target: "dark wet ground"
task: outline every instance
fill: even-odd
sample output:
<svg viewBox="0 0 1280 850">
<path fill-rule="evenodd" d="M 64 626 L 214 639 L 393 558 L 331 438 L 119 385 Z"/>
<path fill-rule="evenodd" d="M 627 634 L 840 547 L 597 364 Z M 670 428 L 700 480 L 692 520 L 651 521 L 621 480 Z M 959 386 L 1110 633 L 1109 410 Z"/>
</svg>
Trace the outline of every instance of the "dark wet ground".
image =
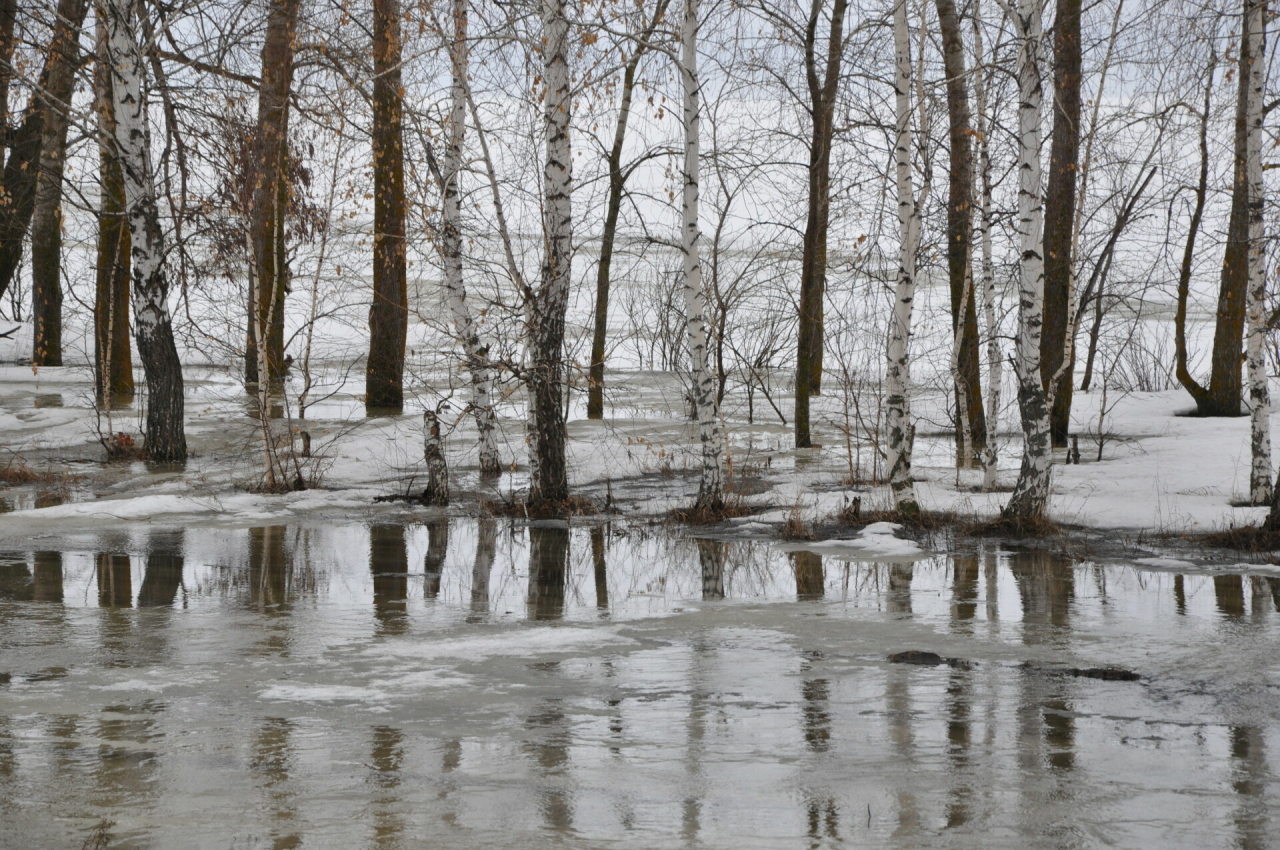
<svg viewBox="0 0 1280 850">
<path fill-rule="evenodd" d="M 402 526 L 159 529 L 140 526 L 76 537 L 44 536 L 31 550 L 0 554 L 0 702 L 0 848 L 77 848 L 103 822 L 112 848 L 465 847 L 1275 847 L 1280 713 L 1280 579 L 1247 571 L 1185 574 L 1133 566 L 1074 563 L 1041 551 L 986 550 L 907 563 L 847 562 L 754 542 L 695 541 L 642 527 L 536 527 L 457 519 Z"/>
</svg>

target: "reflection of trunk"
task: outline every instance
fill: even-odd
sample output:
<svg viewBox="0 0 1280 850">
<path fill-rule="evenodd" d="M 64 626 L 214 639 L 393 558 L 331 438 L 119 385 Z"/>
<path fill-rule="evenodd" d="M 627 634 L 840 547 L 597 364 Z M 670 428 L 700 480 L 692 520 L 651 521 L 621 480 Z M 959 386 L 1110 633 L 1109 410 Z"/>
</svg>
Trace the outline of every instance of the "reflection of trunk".
<svg viewBox="0 0 1280 850">
<path fill-rule="evenodd" d="M 527 603 L 529 618 L 533 620 L 559 620 L 563 615 L 566 576 L 569 550 L 569 532 L 567 528 L 557 527 L 529 527 L 529 555 Z"/>
<path fill-rule="evenodd" d="M 725 551 L 726 544 L 722 541 L 699 538 L 696 542 L 699 559 L 702 583 L 702 599 L 707 600 L 719 600 L 725 597 L 724 571 Z"/>
<path fill-rule="evenodd" d="M 110 0 L 107 6 L 109 24 L 112 85 L 116 123 L 114 141 L 123 172 L 132 254 L 132 296 L 137 350 L 142 361 L 147 384 L 147 427 L 144 446 L 149 459 L 160 461 L 185 461 L 187 453 L 184 425 L 184 402 L 181 366 L 174 341 L 167 302 L 168 288 L 165 265 L 165 246 L 157 207 L 154 174 L 151 161 L 149 124 L 146 111 L 145 69 L 130 0 Z"/>
<path fill-rule="evenodd" d="M 183 533 L 180 529 L 176 534 L 170 535 L 153 534 L 147 554 L 145 570 L 137 601 L 138 607 L 169 607 L 175 603 L 182 580 L 184 567 L 183 546 Z"/>
<path fill-rule="evenodd" d="M 1271 474 L 1270 404 L 1265 347 L 1267 330 L 1266 253 L 1264 218 L 1265 204 L 1262 160 L 1265 30 L 1265 15 L 1262 1 L 1245 2 L 1245 27 L 1250 58 L 1248 69 L 1248 95 L 1246 101 L 1246 145 L 1247 227 L 1248 325 L 1246 362 L 1249 381 L 1249 405 L 1251 420 L 1251 460 L 1250 493 L 1252 505 L 1262 505 L 1271 502 Z"/>
<path fill-rule="evenodd" d="M 791 553 L 791 557 L 796 584 L 796 592 L 798 600 L 819 600 L 823 598 L 825 589 L 824 572 L 822 556 L 816 553 L 802 550 Z"/>
<path fill-rule="evenodd" d="M 34 565 L 33 574 L 33 601 L 40 602 L 62 603 L 64 597 L 62 552 L 36 552 L 33 556 Z"/>
<path fill-rule="evenodd" d="M 1040 370 L 1043 383 L 1052 400 L 1050 423 L 1052 446 L 1066 447 L 1070 421 L 1070 409 L 1073 384 L 1072 364 L 1063 365 L 1066 358 L 1072 293 L 1071 286 L 1077 174 L 1079 167 L 1081 96 L 1081 0 L 1059 0 L 1054 27 L 1054 115 L 1048 179 L 1044 207 L 1044 321 L 1040 345 Z"/>
<path fill-rule="evenodd" d="M 1238 797 L 1237 807 L 1233 816 L 1236 838 L 1234 845 L 1242 850 L 1261 850 L 1273 844 L 1274 829 L 1270 824 L 1270 809 L 1267 797 L 1271 776 L 1265 747 L 1266 737 L 1262 728 L 1234 726 L 1228 728 L 1232 761 L 1232 788 Z"/>
<path fill-rule="evenodd" d="M 592 527 L 590 535 L 597 608 L 604 612 L 609 610 L 609 599 L 604 526 L 597 525 Z"/>
<path fill-rule="evenodd" d="M 374 615 L 383 633 L 402 631 L 407 608 L 408 576 L 408 560 L 404 525 L 375 525 L 370 527 L 370 541 L 369 562 L 373 583 Z"/>
<path fill-rule="evenodd" d="M 669 0 L 658 0 L 653 16 L 633 46 L 633 51 L 624 68 L 613 143 L 607 158 L 609 184 L 604 223 L 601 236 L 600 258 L 597 270 L 596 299 L 594 309 L 594 322 L 588 385 L 587 418 L 592 419 L 603 419 L 603 392 L 609 297 L 611 280 L 611 264 L 621 204 L 629 169 L 624 170 L 621 161 L 629 119 L 637 69 L 657 26 L 663 19 Z"/>
<path fill-rule="evenodd" d="M 1232 197 L 1221 277 L 1209 384 L 1206 394 L 1197 400 L 1199 414 L 1207 416 L 1239 416 L 1242 397 L 1241 354 L 1249 281 L 1250 184 L 1248 170 L 1249 136 L 1250 69 L 1254 47 L 1258 49 L 1258 61 L 1262 61 L 1261 44 L 1242 34 L 1237 72 L 1239 81 L 1236 113 Z M 1244 0 L 1243 27 L 1248 32 L 1254 9 L 1261 9 L 1261 0 Z"/>
<path fill-rule="evenodd" d="M 370 344 L 366 367 L 366 408 L 401 409 L 403 404 L 403 379 L 407 326 L 407 272 L 405 248 L 405 203 L 402 116 L 400 0 L 376 0 L 373 4 L 373 54 L 374 72 L 372 108 L 372 146 L 374 181 L 373 290 L 369 319 Z"/>
<path fill-rule="evenodd" d="M 973 155 L 964 50 L 958 14 L 953 0 L 936 0 L 942 42 L 949 118 L 950 166 L 948 197 L 947 247 L 953 334 L 953 376 L 957 405 L 957 462 L 964 468 L 981 459 L 987 440 L 980 377 L 980 346 L 972 265 L 972 210 L 974 199 Z"/>
<path fill-rule="evenodd" d="M 701 447 L 701 471 L 699 489 L 695 509 L 716 510 L 723 505 L 722 478 L 723 436 L 720 428 L 715 378 L 709 367 L 707 323 L 705 319 L 706 299 L 699 254 L 701 235 L 699 220 L 700 87 L 697 56 L 698 0 L 686 0 L 682 26 L 681 76 L 683 92 L 683 118 L 684 142 L 682 213 L 683 282 L 692 390 Z"/>
<path fill-rule="evenodd" d="M 469 71 L 467 0 L 452 0 L 454 37 L 450 47 L 452 81 L 451 86 L 451 112 L 441 177 L 442 195 L 440 249 L 447 301 L 471 376 L 472 394 L 471 408 L 478 435 L 480 472 L 483 476 L 497 475 L 502 469 L 496 441 L 496 424 L 492 398 L 492 372 L 488 359 L 488 346 L 481 342 L 479 330 L 468 305 L 463 273 L 463 245 L 461 229 L 460 178 L 463 167 L 463 144 L 465 131 L 468 86 L 466 77 Z"/>
<path fill-rule="evenodd" d="M 889 480 L 895 508 L 904 514 L 916 514 L 919 510 L 911 477 L 911 460 L 914 432 L 910 417 L 910 374 L 909 343 L 915 286 L 916 258 L 920 236 L 920 218 L 911 178 L 911 106 L 910 99 L 911 65 L 906 0 L 897 0 L 894 13 L 896 127 L 895 162 L 899 234 L 899 266 L 886 353 L 885 399 Z"/>
<path fill-rule="evenodd" d="M 1018 398 L 1024 438 L 1024 448 L 1020 473 L 1012 495 L 1003 512 L 1006 517 L 1024 519 L 1041 517 L 1045 514 L 1049 494 L 1052 457 L 1047 400 L 1039 369 L 1040 341 L 1043 312 L 1044 278 L 1040 157 L 1042 84 L 1040 71 L 1042 27 L 1040 0 L 1019 0 L 1014 20 L 1019 43 L 1018 74 L 1020 91 L 1018 169 L 1020 176 L 1018 202 L 1018 229 L 1020 238 L 1019 313 L 1015 365 L 1018 378 Z"/>
<path fill-rule="evenodd" d="M 79 47 L 80 30 L 88 7 L 87 0 L 61 0 L 58 10 L 58 19 L 49 51 L 48 73 L 43 92 L 45 99 L 31 231 L 33 349 L 31 362 L 35 366 L 62 366 L 62 289 L 61 285 L 62 209 L 61 204 L 70 106 L 75 74 L 80 62 Z"/>
<path fill-rule="evenodd" d="M 530 505 L 561 502 L 569 496 L 565 447 L 566 437 L 563 403 L 563 345 L 570 284 L 572 252 L 572 214 L 570 190 L 572 165 L 570 139 L 571 81 L 568 66 L 568 29 L 564 0 L 543 0 L 543 52 L 546 93 L 544 105 L 545 152 L 543 217 L 546 249 L 540 287 L 528 302 L 529 371 Z"/>
<path fill-rule="evenodd" d="M 269 382 L 282 379 L 285 369 L 283 348 L 285 297 L 288 285 L 288 272 L 285 253 L 285 218 L 289 194 L 286 177 L 289 98 L 292 81 L 295 47 L 295 30 L 300 0 L 271 0 L 267 17 L 265 38 L 262 50 L 262 81 L 259 89 L 255 163 L 249 226 L 253 265 L 246 356 L 246 385 L 259 383 L 260 362 L 265 362 Z M 264 356 L 259 357 L 258 346 L 264 341 Z"/>
<path fill-rule="evenodd" d="M 1245 613 L 1243 582 L 1241 575 L 1214 575 L 1214 593 L 1216 606 L 1220 614 L 1225 618 L 1238 619 L 1243 617 Z"/>
<path fill-rule="evenodd" d="M 491 518 L 482 517 L 477 522 L 477 548 L 473 565 L 471 591 L 471 615 L 468 622 L 487 615 L 489 600 L 489 583 L 496 552 L 496 522 Z"/>
<path fill-rule="evenodd" d="M 449 520 L 445 518 L 437 518 L 426 522 L 428 534 L 428 548 L 424 558 L 424 597 L 430 599 L 436 598 L 440 590 L 444 565 L 448 554 L 449 536 Z"/>
<path fill-rule="evenodd" d="M 129 555 L 99 553 L 96 557 L 96 572 L 99 607 L 115 607 L 126 608 L 132 606 L 131 566 Z"/>
<path fill-rule="evenodd" d="M 250 529 L 249 546 L 248 580 L 251 606 L 259 610 L 276 609 L 286 604 L 289 568 L 289 559 L 285 544 L 285 526 L 271 526 L 267 527 L 255 527 Z"/>
<path fill-rule="evenodd" d="M 100 201 L 94 318 L 94 345 L 95 391 L 97 400 L 108 407 L 117 402 L 127 402 L 135 392 L 129 338 L 129 301 L 130 245 L 128 224 L 125 217 L 126 204 L 123 173 L 112 142 L 115 125 L 110 66 L 107 51 L 107 29 L 105 21 L 98 19 L 98 46 L 94 77 L 96 107 L 99 133 L 100 181 Z"/>
<path fill-rule="evenodd" d="M 808 209 L 803 244 L 799 302 L 795 402 L 796 447 L 811 447 L 809 397 L 820 394 L 823 356 L 823 312 L 827 263 L 827 236 L 830 206 L 830 168 L 836 99 L 843 48 L 843 24 L 848 0 L 836 0 L 832 3 L 825 72 L 820 83 L 816 55 L 816 31 L 823 5 L 819 0 L 813 0 L 805 36 L 804 67 L 811 109 L 812 137 L 809 148 L 808 179 Z"/>
</svg>

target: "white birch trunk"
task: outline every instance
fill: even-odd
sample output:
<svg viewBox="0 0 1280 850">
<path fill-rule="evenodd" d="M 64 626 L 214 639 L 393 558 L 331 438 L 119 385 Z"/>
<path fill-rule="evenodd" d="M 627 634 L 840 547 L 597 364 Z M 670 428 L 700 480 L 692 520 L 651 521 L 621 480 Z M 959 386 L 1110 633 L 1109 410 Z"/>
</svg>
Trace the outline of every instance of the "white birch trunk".
<svg viewBox="0 0 1280 850">
<path fill-rule="evenodd" d="M 139 42 L 132 0 L 106 0 L 104 7 L 109 26 L 108 42 L 116 119 L 113 138 L 122 169 L 132 249 L 132 281 L 131 296 L 136 340 L 148 387 L 146 449 L 149 458 L 162 461 L 185 461 L 187 454 L 184 425 L 183 377 L 174 341 L 168 307 L 164 240 L 158 213 L 147 109 L 145 60 Z"/>
<path fill-rule="evenodd" d="M 467 0 L 452 0 L 451 7 L 454 28 L 450 54 L 452 75 L 450 120 L 443 164 L 441 253 L 447 305 L 470 372 L 472 394 L 471 409 L 478 433 L 479 463 L 481 475 L 497 475 L 501 470 L 492 397 L 493 378 L 487 357 L 489 347 L 482 344 L 478 327 L 469 308 L 463 274 L 463 243 L 462 239 L 459 180 L 463 165 L 463 143 L 466 125 L 467 97 L 466 75 L 469 67 Z"/>
<path fill-rule="evenodd" d="M 1249 189 L 1248 208 L 1248 321 L 1246 341 L 1246 356 L 1251 422 L 1251 458 L 1250 493 L 1252 505 L 1269 504 L 1272 496 L 1271 467 L 1270 404 L 1265 352 L 1267 324 L 1266 307 L 1264 189 L 1261 153 L 1264 114 L 1265 20 L 1263 0 L 1244 0 L 1245 49 L 1248 63 L 1248 82 L 1246 106 L 1246 181 Z"/>
<path fill-rule="evenodd" d="M 527 298 L 529 366 L 527 376 L 530 400 L 529 414 L 530 504 L 562 502 L 569 497 L 564 413 L 563 344 L 571 274 L 572 252 L 572 210 L 571 201 L 572 155 L 570 136 L 571 82 L 568 64 L 569 32 L 564 0 L 543 0 L 543 75 L 546 88 L 544 108 L 545 153 L 543 183 L 543 221 L 545 252 L 539 290 Z"/>
<path fill-rule="evenodd" d="M 911 172 L 911 65 L 906 0 L 897 0 L 894 15 L 896 123 L 895 157 L 899 231 L 899 266 L 887 346 L 886 381 L 887 457 L 890 487 L 896 509 L 904 513 L 918 513 L 918 507 L 911 475 L 911 462 L 914 428 L 910 420 L 910 383 L 909 344 L 915 284 L 916 257 L 920 238 L 920 217 L 913 191 Z"/>
<path fill-rule="evenodd" d="M 1003 513 L 1008 518 L 1031 519 L 1045 516 L 1050 489 L 1052 460 L 1048 401 L 1040 375 L 1040 349 L 1044 296 L 1043 221 L 1041 148 L 1042 74 L 1042 0 L 1020 0 L 1012 15 L 1020 45 L 1018 62 L 1019 96 L 1019 155 L 1018 232 L 1020 237 L 1019 314 L 1015 364 L 1019 387 L 1018 397 L 1024 440 L 1022 464 L 1014 491 Z"/>
<path fill-rule="evenodd" d="M 681 76 L 683 85 L 683 116 L 685 136 L 682 209 L 683 213 L 682 246 L 684 253 L 684 291 L 692 386 L 701 447 L 701 476 L 696 508 L 715 509 L 723 503 L 722 469 L 724 450 L 718 415 L 715 378 L 708 366 L 707 331 L 705 316 L 706 295 L 703 289 L 700 258 L 699 179 L 700 86 L 697 60 L 698 0 L 686 0 L 682 28 Z"/>
<path fill-rule="evenodd" d="M 983 314 L 987 337 L 987 444 L 981 459 L 984 491 L 992 491 L 998 484 L 998 443 L 1002 372 L 1002 357 L 996 313 L 996 287 L 993 262 L 992 221 L 993 194 L 987 109 L 986 68 L 983 48 L 980 0 L 973 1 L 975 63 L 974 76 L 976 118 L 978 137 L 978 167 L 981 184 L 979 202 L 980 208 L 977 220 L 978 240 L 981 246 L 981 284 L 983 296 Z"/>
<path fill-rule="evenodd" d="M 450 498 L 447 463 L 443 451 L 443 445 L 438 416 L 435 411 L 429 409 L 424 412 L 424 459 L 428 476 L 427 484 L 423 494 L 423 503 L 436 506 L 448 506 Z"/>
</svg>

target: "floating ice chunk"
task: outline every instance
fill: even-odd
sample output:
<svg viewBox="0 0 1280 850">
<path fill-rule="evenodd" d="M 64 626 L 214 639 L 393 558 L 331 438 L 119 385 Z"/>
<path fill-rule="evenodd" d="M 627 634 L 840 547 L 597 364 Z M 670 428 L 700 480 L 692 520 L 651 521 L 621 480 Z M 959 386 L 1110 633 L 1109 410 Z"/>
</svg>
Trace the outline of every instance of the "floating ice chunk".
<svg viewBox="0 0 1280 850">
<path fill-rule="evenodd" d="M 1168 557 L 1148 557 L 1134 560 L 1135 564 L 1147 566 L 1171 568 L 1191 568 L 1196 566 L 1194 563 L 1184 560 Z"/>
<path fill-rule="evenodd" d="M 877 558 L 895 559 L 900 558 L 912 559 L 925 556 L 925 552 L 914 540 L 898 538 L 895 533 L 903 527 L 897 523 L 883 522 L 869 524 L 856 538 L 848 539 L 830 540 L 807 544 L 804 548 L 827 555 L 848 560 L 861 560 Z"/>
</svg>

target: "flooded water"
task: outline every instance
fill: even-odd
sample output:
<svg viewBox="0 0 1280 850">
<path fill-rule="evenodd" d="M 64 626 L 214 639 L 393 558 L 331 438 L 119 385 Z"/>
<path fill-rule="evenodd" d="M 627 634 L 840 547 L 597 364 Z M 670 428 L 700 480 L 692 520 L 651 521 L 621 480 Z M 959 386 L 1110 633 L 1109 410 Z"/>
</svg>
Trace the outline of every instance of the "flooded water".
<svg viewBox="0 0 1280 850">
<path fill-rule="evenodd" d="M 110 848 L 511 848 L 1128 847 L 1276 847 L 1280 721 L 1280 579 L 1241 572 L 1187 574 L 1126 565 L 1071 562 L 1040 552 L 999 549 L 899 563 L 853 563 L 759 543 L 692 540 L 648 527 L 537 527 L 458 519 L 403 526 L 134 529 L 45 537 L 32 551 L 0 553 L 0 670 L 12 676 L 0 689 L 0 848 L 77 848 L 102 825 Z M 920 649 L 953 660 L 935 665 L 891 663 L 889 654 Z M 1094 678 L 1078 673 L 1115 666 L 1140 674 L 1137 682 Z"/>
</svg>

